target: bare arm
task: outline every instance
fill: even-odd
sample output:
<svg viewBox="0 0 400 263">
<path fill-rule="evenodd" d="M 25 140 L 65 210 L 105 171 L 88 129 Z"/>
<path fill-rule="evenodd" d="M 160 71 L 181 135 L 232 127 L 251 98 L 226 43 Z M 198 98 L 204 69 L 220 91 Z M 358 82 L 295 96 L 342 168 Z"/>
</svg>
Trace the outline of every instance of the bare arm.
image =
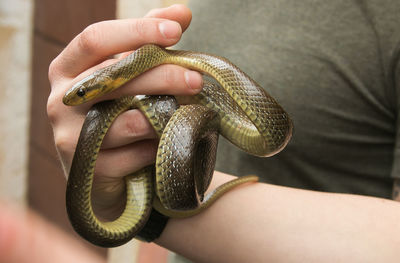
<svg viewBox="0 0 400 263">
<path fill-rule="evenodd" d="M 343 194 L 335 194 L 301 190 L 265 184 L 259 183 L 244 186 L 229 193 L 218 201 L 213 206 L 203 213 L 195 217 L 183 220 L 173 219 L 168 224 L 158 243 L 182 254 L 198 262 L 386 262 L 398 262 L 400 243 L 400 204 L 393 201 L 369 197 Z M 230 179 L 229 175 L 216 173 L 214 184 L 219 184 Z"/>
</svg>

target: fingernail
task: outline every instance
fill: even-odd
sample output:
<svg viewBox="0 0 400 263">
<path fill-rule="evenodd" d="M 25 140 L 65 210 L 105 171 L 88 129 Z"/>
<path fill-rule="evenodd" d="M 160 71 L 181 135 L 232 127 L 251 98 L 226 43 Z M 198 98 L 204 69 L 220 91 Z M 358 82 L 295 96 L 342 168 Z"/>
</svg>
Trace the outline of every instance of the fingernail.
<svg viewBox="0 0 400 263">
<path fill-rule="evenodd" d="M 202 78 L 200 74 L 200 73 L 191 70 L 187 70 L 184 74 L 185 81 L 189 88 L 192 89 L 197 90 L 201 89 L 202 85 Z"/>
<path fill-rule="evenodd" d="M 164 38 L 168 39 L 172 39 L 179 38 L 179 37 L 181 33 L 181 28 L 179 24 L 179 23 L 172 21 L 164 21 L 160 23 L 159 24 L 159 28 L 160 32 Z"/>
</svg>

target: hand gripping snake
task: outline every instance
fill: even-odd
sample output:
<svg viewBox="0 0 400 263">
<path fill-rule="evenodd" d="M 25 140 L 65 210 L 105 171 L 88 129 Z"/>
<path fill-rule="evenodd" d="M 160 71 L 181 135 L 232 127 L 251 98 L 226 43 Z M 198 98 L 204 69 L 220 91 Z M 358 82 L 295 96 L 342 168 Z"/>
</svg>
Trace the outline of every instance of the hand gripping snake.
<svg viewBox="0 0 400 263">
<path fill-rule="evenodd" d="M 128 96 L 95 104 L 88 113 L 82 128 L 71 167 L 67 185 L 66 202 L 69 218 L 76 231 L 86 239 L 95 244 L 108 247 L 120 245 L 128 241 L 136 235 L 144 225 L 153 207 L 163 214 L 172 217 L 186 217 L 194 215 L 202 211 L 227 191 L 239 184 L 258 180 L 257 176 L 244 176 L 222 185 L 205 197 L 203 197 L 210 183 L 214 169 L 217 143 L 219 133 L 243 150 L 257 156 L 271 156 L 284 148 L 290 139 L 292 131 L 292 123 L 288 115 L 277 102 L 252 79 L 226 59 L 209 54 L 165 49 L 149 43 L 118 62 L 95 72 L 77 83 L 64 95 L 63 102 L 67 105 L 78 105 L 99 97 L 114 90 L 145 71 L 162 64 L 175 64 L 201 72 L 204 76 L 204 87 L 200 94 L 190 97 L 191 104 L 179 106 L 173 96 Z M 102 141 L 113 120 L 121 113 L 131 108 L 138 108 L 148 119 L 154 128 L 160 139 L 155 164 L 125 177 L 126 189 L 126 203 L 124 211 L 116 220 L 109 222 L 102 222 L 94 214 L 91 203 L 91 192 L 95 164 Z"/>
</svg>

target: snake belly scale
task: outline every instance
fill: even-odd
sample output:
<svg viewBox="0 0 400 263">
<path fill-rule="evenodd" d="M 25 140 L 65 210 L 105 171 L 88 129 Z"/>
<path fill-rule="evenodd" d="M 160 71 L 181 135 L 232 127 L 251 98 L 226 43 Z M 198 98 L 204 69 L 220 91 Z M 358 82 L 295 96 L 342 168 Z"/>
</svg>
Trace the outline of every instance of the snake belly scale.
<svg viewBox="0 0 400 263">
<path fill-rule="evenodd" d="M 109 247 L 121 245 L 135 236 L 145 224 L 152 208 L 170 217 L 186 217 L 194 215 L 202 211 L 229 190 L 244 183 L 257 181 L 257 176 L 244 176 L 223 185 L 204 197 L 211 180 L 214 168 L 218 134 L 222 135 L 244 151 L 257 156 L 270 156 L 277 153 L 285 147 L 292 135 L 292 123 L 288 115 L 283 109 L 264 89 L 232 63 L 223 58 L 203 53 L 187 51 L 168 50 L 149 43 L 118 62 L 95 72 L 77 83 L 64 95 L 63 102 L 67 105 L 78 105 L 99 97 L 112 91 L 144 72 L 161 64 L 175 64 L 204 73 L 204 86 L 201 93 L 187 99 L 194 104 L 180 106 L 172 96 L 146 96 L 124 97 L 115 100 L 98 103 L 89 111 L 83 126 L 71 167 L 67 185 L 66 202 L 69 218 L 76 231 L 87 240 L 97 245 Z M 148 119 L 154 128 L 160 139 L 155 166 L 146 168 L 125 177 L 126 189 L 126 203 L 124 212 L 115 221 L 107 222 L 100 221 L 93 212 L 91 201 L 91 193 L 96 159 L 103 139 L 113 120 L 121 113 L 131 108 L 138 108 Z"/>
</svg>

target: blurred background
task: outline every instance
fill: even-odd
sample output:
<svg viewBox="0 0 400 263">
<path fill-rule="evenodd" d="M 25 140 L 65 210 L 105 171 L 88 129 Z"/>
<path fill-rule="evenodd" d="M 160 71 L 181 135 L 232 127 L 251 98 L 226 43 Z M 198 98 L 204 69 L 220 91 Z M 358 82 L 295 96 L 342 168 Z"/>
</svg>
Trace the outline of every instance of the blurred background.
<svg viewBox="0 0 400 263">
<path fill-rule="evenodd" d="M 34 210 L 49 221 L 76 238 L 81 243 L 102 256 L 108 258 L 108 262 L 179 262 L 173 259 L 174 255 L 153 245 L 144 244 L 134 241 L 121 248 L 106 250 L 95 247 L 76 236 L 67 219 L 64 199 L 66 182 L 54 147 L 52 131 L 47 119 L 46 104 L 50 88 L 47 76 L 49 64 L 74 36 L 83 30 L 88 25 L 101 20 L 142 16 L 152 8 L 168 6 L 177 3 L 186 4 L 186 0 L 49 0 L 0 0 L 0 61 L 2 70 L 0 72 L 0 142 L 0 199 L 16 203 Z"/>
</svg>

